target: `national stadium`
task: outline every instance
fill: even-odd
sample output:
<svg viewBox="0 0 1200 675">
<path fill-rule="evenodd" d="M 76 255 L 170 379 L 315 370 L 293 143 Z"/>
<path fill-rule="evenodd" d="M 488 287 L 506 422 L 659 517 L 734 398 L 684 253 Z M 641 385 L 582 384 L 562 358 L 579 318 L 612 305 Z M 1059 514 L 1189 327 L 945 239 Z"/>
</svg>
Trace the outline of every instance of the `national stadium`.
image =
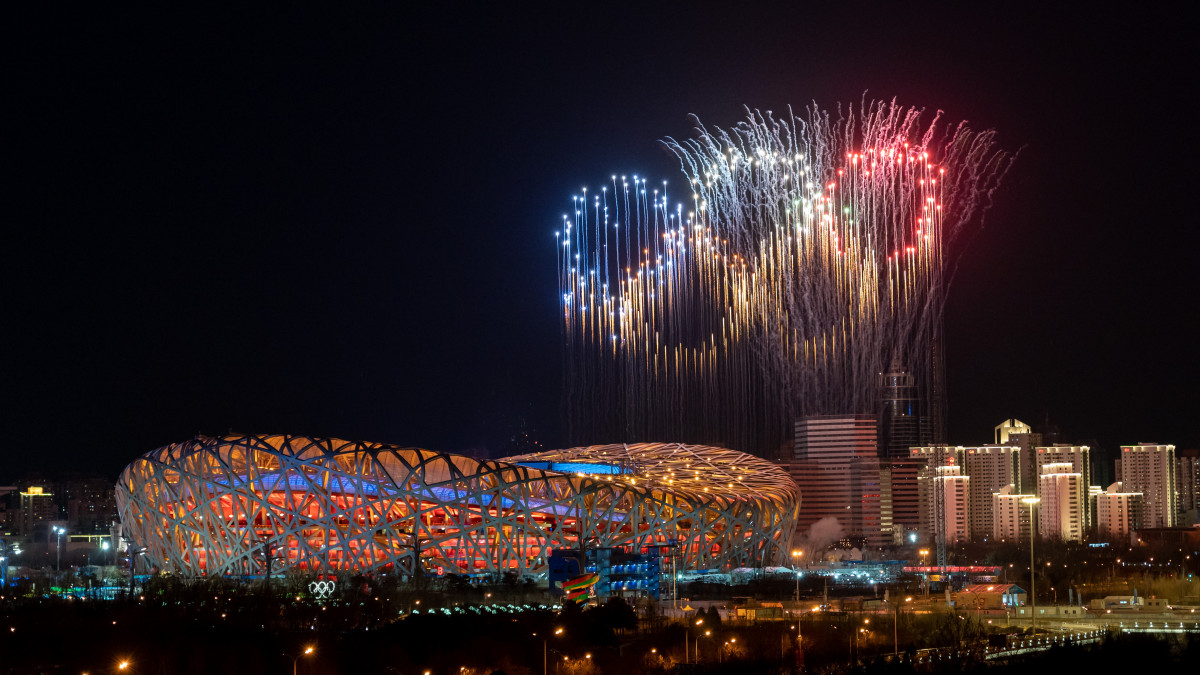
<svg viewBox="0 0 1200 675">
<path fill-rule="evenodd" d="M 125 534 L 157 568 L 182 575 L 258 575 L 279 570 L 386 572 L 409 574 L 438 567 L 449 573 L 478 574 L 510 572 L 535 575 L 545 571 L 551 550 L 612 547 L 675 556 L 679 569 L 724 569 L 780 565 L 787 562 L 800 499 L 798 487 L 785 472 L 767 461 L 728 449 L 673 443 L 614 444 L 551 451 L 491 460 L 378 443 L 283 435 L 230 435 L 197 438 L 156 449 L 134 460 L 120 475 L 115 494 Z"/>
</svg>

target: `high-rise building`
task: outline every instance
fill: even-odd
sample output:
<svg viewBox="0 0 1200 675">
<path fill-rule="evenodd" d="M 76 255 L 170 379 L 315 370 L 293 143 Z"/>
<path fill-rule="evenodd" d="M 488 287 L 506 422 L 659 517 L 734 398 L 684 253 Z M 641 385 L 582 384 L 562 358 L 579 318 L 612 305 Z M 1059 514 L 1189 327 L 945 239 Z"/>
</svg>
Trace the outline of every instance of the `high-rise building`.
<svg viewBox="0 0 1200 675">
<path fill-rule="evenodd" d="M 871 415 L 818 415 L 799 418 L 795 424 L 795 458 L 799 460 L 831 461 L 843 462 L 852 458 L 873 459 L 878 456 L 876 421 Z"/>
<path fill-rule="evenodd" d="M 1176 467 L 1177 502 L 1177 524 L 1183 526 L 1191 526 L 1200 524 L 1200 449 L 1186 449 L 1177 452 Z"/>
<path fill-rule="evenodd" d="M 995 433 L 994 443 L 998 445 L 1004 445 L 1010 443 L 1010 437 L 1014 435 L 1020 435 L 1031 434 L 1033 431 L 1031 426 L 1021 421 L 1011 417 L 995 427 L 994 431 Z"/>
<path fill-rule="evenodd" d="M 1074 471 L 1081 474 L 1085 480 L 1090 482 L 1091 466 L 1090 448 L 1086 446 L 1077 446 L 1066 444 L 1057 444 L 1052 446 L 1040 446 L 1036 448 L 1035 463 L 1039 470 L 1040 476 L 1040 467 L 1045 464 L 1065 462 L 1071 464 Z"/>
<path fill-rule="evenodd" d="M 0 535 L 12 535 L 16 534 L 19 511 L 19 503 L 18 499 L 19 489 L 15 486 L 0 486 Z"/>
<path fill-rule="evenodd" d="M 59 487 L 65 495 L 67 521 L 75 532 L 81 534 L 106 534 L 111 524 L 119 521 L 116 505 L 113 485 L 110 480 L 99 478 L 72 478 L 61 483 Z"/>
<path fill-rule="evenodd" d="M 1024 541 L 1028 539 L 1030 532 L 1030 507 L 1021 500 L 1031 498 L 1033 494 L 1022 494 L 1017 490 L 1015 485 L 1007 485 L 993 495 L 993 531 L 992 535 L 996 540 L 1019 541 Z"/>
<path fill-rule="evenodd" d="M 779 464 L 796 483 L 801 492 L 801 506 L 796 523 L 796 541 L 807 539 L 813 524 L 827 518 L 835 518 L 846 537 L 863 537 L 870 546 L 876 547 L 891 543 L 890 532 L 886 537 L 882 529 L 880 504 L 879 461 L 875 459 L 854 459 L 840 462 L 828 461 L 798 460 Z"/>
<path fill-rule="evenodd" d="M 1142 493 L 1122 492 L 1122 483 L 1116 481 L 1097 497 L 1096 511 L 1097 517 L 1097 537 L 1106 541 L 1127 540 L 1131 532 L 1139 528 L 1138 516 L 1141 511 Z"/>
<path fill-rule="evenodd" d="M 1040 500 L 1038 523 L 1041 536 L 1054 539 L 1077 542 L 1082 541 L 1085 524 L 1085 511 L 1086 491 L 1082 475 L 1075 471 L 1070 462 L 1041 464 L 1038 484 Z"/>
<path fill-rule="evenodd" d="M 57 505 L 53 502 L 53 494 L 40 486 L 30 486 L 20 492 L 20 513 L 18 519 L 18 534 L 30 539 L 38 529 L 42 528 L 59 519 L 59 513 Z"/>
<path fill-rule="evenodd" d="M 885 527 L 890 526 L 893 544 L 913 543 L 921 524 L 921 512 L 919 496 L 918 477 L 920 470 L 926 466 L 926 459 L 919 458 L 895 458 L 887 460 L 884 472 L 890 487 L 886 494 L 882 507 L 890 516 L 890 520 L 884 520 Z M 881 484 L 885 481 L 881 475 Z"/>
<path fill-rule="evenodd" d="M 1031 426 L 1019 420 L 1013 419 L 1007 419 L 995 428 L 995 444 L 1000 445 L 1009 445 L 1021 448 L 1020 460 L 1021 485 L 1028 491 L 1033 491 L 1036 487 L 1038 473 L 1036 468 L 1034 447 L 1042 444 L 1042 435 L 1034 432 Z"/>
<path fill-rule="evenodd" d="M 970 477 L 969 531 L 973 538 L 982 539 L 993 535 L 995 523 L 993 494 L 1010 485 L 1020 492 L 1020 451 L 1019 447 L 995 445 L 963 448 L 961 453 L 963 473 Z"/>
<path fill-rule="evenodd" d="M 970 477 L 970 487 L 969 532 L 971 537 L 983 539 L 992 536 L 994 531 L 993 494 L 1011 483 L 1019 493 L 1022 484 L 1020 474 L 1020 463 L 1021 451 L 1019 447 L 1002 445 L 968 447 L 958 446 L 936 445 L 909 448 L 909 459 L 922 462 L 924 466 L 932 471 L 941 466 L 953 465 L 961 468 L 961 474 Z"/>
<path fill-rule="evenodd" d="M 1175 526 L 1177 510 L 1176 502 L 1175 457 L 1175 446 L 1149 443 L 1142 443 L 1137 445 L 1121 446 L 1118 473 L 1123 489 L 1129 492 L 1137 492 L 1143 495 L 1138 522 L 1141 527 L 1156 528 Z"/>
<path fill-rule="evenodd" d="M 929 441 L 928 421 L 923 419 L 920 413 L 920 403 L 914 375 L 897 362 L 893 362 L 888 372 L 880 374 L 878 386 L 880 395 L 879 408 L 879 453 L 881 458 L 906 457 L 910 447 L 924 444 Z"/>
<path fill-rule="evenodd" d="M 1043 473 L 1040 468 L 1047 464 L 1058 463 L 1070 463 L 1073 472 L 1081 474 L 1083 482 L 1081 497 L 1084 511 L 1083 516 L 1083 525 L 1085 532 L 1093 526 L 1093 516 L 1090 509 L 1090 502 L 1087 497 L 1091 479 L 1092 470 L 1090 448 L 1086 446 L 1077 446 L 1066 444 L 1056 444 L 1051 446 L 1038 446 L 1035 451 L 1035 463 L 1039 476 Z"/>
<path fill-rule="evenodd" d="M 926 467 L 935 468 L 940 466 L 953 465 L 962 466 L 965 450 L 962 446 L 938 445 L 914 447 L 909 448 L 908 456 L 913 459 L 923 459 Z"/>
<path fill-rule="evenodd" d="M 865 538 L 869 546 L 880 546 L 891 543 L 892 532 L 884 532 L 881 501 L 884 491 L 881 487 L 875 417 L 868 415 L 822 415 L 799 418 L 795 426 L 795 444 L 796 460 L 783 465 L 801 489 L 802 503 L 797 524 L 797 534 L 804 538 L 812 524 L 824 518 L 835 517 L 847 536 Z"/>
<path fill-rule="evenodd" d="M 960 466 L 952 465 L 922 468 L 918 481 L 919 498 L 923 515 L 921 530 L 922 538 L 936 542 L 942 535 L 947 545 L 968 540 L 969 489 L 970 477 L 962 475 Z"/>
</svg>

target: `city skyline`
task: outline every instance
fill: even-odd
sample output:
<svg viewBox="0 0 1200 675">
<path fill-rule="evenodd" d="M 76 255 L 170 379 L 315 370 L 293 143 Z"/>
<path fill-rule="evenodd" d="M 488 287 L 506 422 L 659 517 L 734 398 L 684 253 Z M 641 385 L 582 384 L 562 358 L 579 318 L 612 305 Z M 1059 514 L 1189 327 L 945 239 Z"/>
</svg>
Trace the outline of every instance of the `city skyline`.
<svg viewBox="0 0 1200 675">
<path fill-rule="evenodd" d="M 1123 445 L 1153 442 L 1195 449 L 1200 432 L 1187 413 L 1196 408 L 1196 279 L 1187 199 L 1196 135 L 1159 119 L 1191 100 L 1169 74 L 1189 63 L 1188 41 L 1167 10 L 1087 16 L 962 8 L 935 17 L 875 14 L 854 21 L 861 38 L 850 51 L 837 31 L 795 33 L 786 20 L 721 32 L 705 16 L 650 9 L 646 19 L 399 12 L 372 18 L 240 17 L 230 21 L 129 12 L 18 17 L 20 59 L 7 75 L 17 111 L 12 253 L 4 274 L 17 347 L 8 354 L 4 403 L 14 446 L 48 451 L 16 453 L 0 481 L 52 470 L 49 453 L 82 471 L 114 476 L 132 457 L 201 432 L 291 433 L 376 440 L 449 452 L 486 447 L 496 456 L 522 428 L 545 447 L 565 447 L 554 233 L 572 193 L 616 172 L 682 185 L 677 161 L 658 143 L 663 137 L 692 138 L 691 113 L 719 127 L 735 124 L 748 106 L 765 110 L 872 98 L 898 101 L 996 132 L 1003 147 L 1020 152 L 979 232 L 963 244 L 946 303 L 948 443 L 988 444 L 992 427 L 1007 417 L 1054 425 L 1107 461 Z M 840 25 L 843 14 L 822 8 L 793 18 L 811 26 Z M 596 51 L 587 44 L 615 37 L 633 48 Z"/>
</svg>

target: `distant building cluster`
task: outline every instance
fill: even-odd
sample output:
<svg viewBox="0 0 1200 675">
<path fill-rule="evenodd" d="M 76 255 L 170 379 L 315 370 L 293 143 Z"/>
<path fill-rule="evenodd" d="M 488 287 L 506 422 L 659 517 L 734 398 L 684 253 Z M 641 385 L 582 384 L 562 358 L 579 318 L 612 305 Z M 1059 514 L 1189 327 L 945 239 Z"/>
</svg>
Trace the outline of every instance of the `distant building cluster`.
<svg viewBox="0 0 1200 675">
<path fill-rule="evenodd" d="M 850 540 L 872 548 L 888 544 L 1012 540 L 1029 536 L 1033 524 L 1039 536 L 1067 541 L 1127 541 L 1139 529 L 1200 525 L 1200 451 L 1177 451 L 1174 445 L 1144 443 L 1122 446 L 1111 472 L 1094 461 L 1090 446 L 1051 442 L 1020 420 L 1010 419 L 995 427 L 992 445 L 960 446 L 942 444 L 911 445 L 901 453 L 895 445 L 896 429 L 887 429 L 885 444 L 876 417 L 857 415 L 822 415 L 802 418 L 795 423 L 794 456 L 779 462 L 800 487 L 802 503 L 797 525 L 797 541 L 812 541 L 835 526 Z"/>
<path fill-rule="evenodd" d="M 110 480 L 98 477 L 74 477 L 63 480 L 50 481 L 39 478 L 27 478 L 9 485 L 0 485 L 0 535 L 8 539 L 30 543 L 48 541 L 52 536 L 52 527 L 58 527 L 75 536 L 108 535 L 112 526 L 119 522 L 113 487 Z"/>
</svg>

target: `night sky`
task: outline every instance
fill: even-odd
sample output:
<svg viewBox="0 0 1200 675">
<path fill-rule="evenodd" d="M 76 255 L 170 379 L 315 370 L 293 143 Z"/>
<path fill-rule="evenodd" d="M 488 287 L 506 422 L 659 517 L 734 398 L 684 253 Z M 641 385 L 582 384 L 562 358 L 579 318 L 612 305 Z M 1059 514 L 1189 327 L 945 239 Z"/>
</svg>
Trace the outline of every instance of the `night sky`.
<svg viewBox="0 0 1200 675">
<path fill-rule="evenodd" d="M 1200 300 L 1195 41 L 1184 15 L 1148 9 L 1051 15 L 1048 2 L 1022 13 L 1009 3 L 885 13 L 839 2 L 836 9 L 681 5 L 663 10 L 596 2 L 571 15 L 526 14 L 503 2 L 501 8 L 312 14 L 289 13 L 191 14 L 94 9 L 8 18 L 4 32 L 4 357 L 2 485 L 30 470 L 56 475 L 71 468 L 113 476 L 137 454 L 203 432 L 293 433 L 390 442 L 449 451 L 501 447 L 522 418 L 548 448 L 563 442 L 554 232 L 578 188 L 634 173 L 683 187 L 677 162 L 657 141 L 691 135 L 693 113 L 710 125 L 735 125 L 747 105 L 765 110 L 890 97 L 998 132 L 1001 146 L 1021 152 L 980 232 L 963 249 L 947 312 L 951 442 L 989 443 L 992 427 L 1008 416 L 1059 426 L 1067 440 L 1095 442 L 1102 451 L 1142 440 L 1200 447 Z"/>
</svg>

